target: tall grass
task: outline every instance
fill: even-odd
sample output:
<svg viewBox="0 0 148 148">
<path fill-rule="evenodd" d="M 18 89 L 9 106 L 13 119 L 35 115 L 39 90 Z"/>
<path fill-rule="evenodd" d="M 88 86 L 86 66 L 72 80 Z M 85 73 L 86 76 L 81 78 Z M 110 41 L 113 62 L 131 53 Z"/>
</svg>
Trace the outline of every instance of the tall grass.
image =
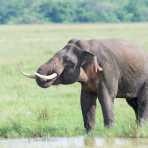
<svg viewBox="0 0 148 148">
<path fill-rule="evenodd" d="M 18 69 L 18 64 L 22 64 L 24 71 L 31 72 L 35 71 L 38 66 L 46 61 L 51 57 L 66 44 L 66 42 L 72 38 L 88 39 L 93 38 L 121 38 L 129 40 L 143 46 L 145 50 L 148 49 L 148 24 L 95 24 L 67 25 L 44 25 L 0 26 L 0 99 L 0 137 L 22 137 L 57 136 L 65 136 L 84 135 L 85 133 L 83 126 L 79 100 L 80 90 L 80 85 L 76 84 L 67 86 L 52 87 L 48 89 L 42 89 L 38 87 L 34 81 L 24 78 L 20 73 Z M 115 112 L 116 123 L 114 129 L 104 129 L 103 124 L 102 115 L 99 103 L 97 109 L 97 117 L 96 128 L 94 132 L 95 135 L 104 136 L 122 136 L 133 137 L 137 136 L 146 137 L 148 136 L 148 125 L 141 129 L 136 128 L 134 111 L 127 105 L 124 99 L 116 99 L 114 108 Z"/>
</svg>

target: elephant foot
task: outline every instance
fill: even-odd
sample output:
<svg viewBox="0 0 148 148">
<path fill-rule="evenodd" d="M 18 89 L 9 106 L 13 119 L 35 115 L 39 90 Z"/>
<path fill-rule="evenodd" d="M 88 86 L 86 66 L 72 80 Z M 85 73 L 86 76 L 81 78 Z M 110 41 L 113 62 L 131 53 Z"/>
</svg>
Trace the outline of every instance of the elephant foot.
<svg viewBox="0 0 148 148">
<path fill-rule="evenodd" d="M 94 130 L 95 126 L 90 127 L 92 126 L 88 126 L 86 127 L 85 125 L 85 130 L 87 134 L 93 133 L 91 132 Z"/>
<path fill-rule="evenodd" d="M 93 131 L 95 130 L 92 129 L 86 129 L 86 134 L 90 136 L 93 135 Z"/>
<path fill-rule="evenodd" d="M 138 120 L 137 123 L 138 127 L 144 127 L 146 120 L 147 119 L 142 118 Z"/>
<path fill-rule="evenodd" d="M 113 128 L 115 124 L 113 123 L 115 122 L 111 122 L 107 123 L 104 123 L 104 127 L 107 128 Z"/>
</svg>

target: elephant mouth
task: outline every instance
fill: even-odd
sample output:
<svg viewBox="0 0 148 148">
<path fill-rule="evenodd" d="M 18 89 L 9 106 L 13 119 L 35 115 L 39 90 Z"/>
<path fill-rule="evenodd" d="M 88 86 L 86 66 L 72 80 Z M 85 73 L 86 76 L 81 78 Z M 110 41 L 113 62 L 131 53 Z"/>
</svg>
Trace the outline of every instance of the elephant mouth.
<svg viewBox="0 0 148 148">
<path fill-rule="evenodd" d="M 51 80 L 45 80 L 38 78 L 36 78 L 36 81 L 39 86 L 43 88 L 47 88 L 51 86 L 52 85 L 54 85 L 58 78 L 56 78 L 58 77 L 54 78 Z"/>
<path fill-rule="evenodd" d="M 56 73 L 55 73 L 48 75 L 44 75 L 37 73 L 36 78 L 37 79 L 35 79 L 38 85 L 43 88 L 47 88 L 54 84 L 54 82 L 58 79 L 59 75 Z"/>
<path fill-rule="evenodd" d="M 30 79 L 35 79 L 38 85 L 43 88 L 47 88 L 51 86 L 52 84 L 53 86 L 58 79 L 59 79 L 60 75 L 56 73 L 53 73 L 49 75 L 44 75 L 36 72 L 33 74 L 29 74 L 21 71 L 22 74 L 26 77 Z"/>
</svg>

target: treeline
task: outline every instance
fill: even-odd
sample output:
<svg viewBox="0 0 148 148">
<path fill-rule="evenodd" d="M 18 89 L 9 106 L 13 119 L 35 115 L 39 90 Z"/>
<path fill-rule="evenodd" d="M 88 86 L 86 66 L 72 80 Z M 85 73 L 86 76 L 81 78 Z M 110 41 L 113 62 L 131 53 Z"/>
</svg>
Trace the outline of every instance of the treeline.
<svg viewBox="0 0 148 148">
<path fill-rule="evenodd" d="M 46 23 L 50 22 L 61 23 L 94 22 L 137 22 L 148 21 L 148 0 L 0 0 L 0 24 L 21 24 L 42 23 Z"/>
</svg>

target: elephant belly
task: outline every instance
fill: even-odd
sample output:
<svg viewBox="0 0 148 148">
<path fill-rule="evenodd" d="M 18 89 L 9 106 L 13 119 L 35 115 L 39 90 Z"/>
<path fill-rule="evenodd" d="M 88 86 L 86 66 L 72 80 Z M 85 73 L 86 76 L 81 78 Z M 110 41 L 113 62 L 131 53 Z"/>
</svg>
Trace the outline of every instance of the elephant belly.
<svg viewBox="0 0 148 148">
<path fill-rule="evenodd" d="M 119 82 L 118 89 L 117 97 L 121 98 L 132 97 L 137 97 L 138 94 L 140 90 L 144 83 L 144 80 L 141 80 L 140 77 L 137 81 L 136 78 L 134 81 L 134 79 L 129 81 L 125 80 L 120 83 Z"/>
</svg>

